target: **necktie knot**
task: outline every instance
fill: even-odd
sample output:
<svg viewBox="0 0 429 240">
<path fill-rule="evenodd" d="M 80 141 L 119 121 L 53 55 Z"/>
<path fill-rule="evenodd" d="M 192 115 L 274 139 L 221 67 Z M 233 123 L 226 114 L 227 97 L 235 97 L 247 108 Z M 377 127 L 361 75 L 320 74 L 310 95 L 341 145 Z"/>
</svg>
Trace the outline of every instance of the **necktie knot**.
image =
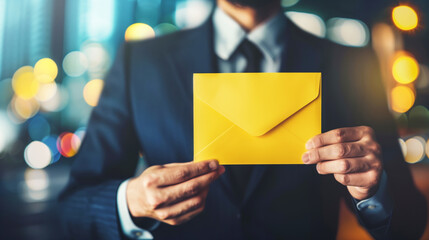
<svg viewBox="0 0 429 240">
<path fill-rule="evenodd" d="M 260 49 L 253 43 L 248 40 L 249 39 L 244 39 L 240 45 L 237 50 L 246 58 L 247 63 L 244 72 L 258 72 L 262 71 L 260 66 L 263 55 Z"/>
</svg>

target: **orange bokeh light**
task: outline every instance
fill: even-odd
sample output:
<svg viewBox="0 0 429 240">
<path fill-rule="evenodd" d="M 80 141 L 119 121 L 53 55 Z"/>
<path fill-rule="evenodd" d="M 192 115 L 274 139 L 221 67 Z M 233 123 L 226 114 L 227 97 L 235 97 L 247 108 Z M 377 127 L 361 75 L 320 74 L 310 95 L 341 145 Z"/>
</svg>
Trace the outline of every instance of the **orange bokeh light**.
<svg viewBox="0 0 429 240">
<path fill-rule="evenodd" d="M 57 140 L 57 148 L 61 155 L 65 157 L 73 157 L 77 152 L 80 146 L 81 141 L 79 137 L 78 136 L 74 134 L 69 132 L 65 132 L 60 135 Z"/>
</svg>

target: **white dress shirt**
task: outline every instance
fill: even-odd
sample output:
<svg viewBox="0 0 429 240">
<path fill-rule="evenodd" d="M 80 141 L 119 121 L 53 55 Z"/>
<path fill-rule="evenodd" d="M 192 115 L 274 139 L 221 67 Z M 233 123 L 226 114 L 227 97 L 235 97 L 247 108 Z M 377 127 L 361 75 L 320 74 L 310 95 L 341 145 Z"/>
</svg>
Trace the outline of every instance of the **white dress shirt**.
<svg viewBox="0 0 429 240">
<path fill-rule="evenodd" d="M 284 30 L 287 26 L 287 21 L 285 15 L 281 12 L 272 18 L 258 26 L 248 33 L 236 22 L 221 9 L 216 8 L 213 15 L 214 33 L 214 49 L 217 56 L 219 69 L 220 72 L 242 72 L 246 66 L 246 60 L 244 56 L 236 51 L 242 41 L 246 38 L 260 49 L 263 55 L 261 63 L 261 72 L 280 72 L 281 58 L 286 42 L 286 35 Z M 360 201 L 355 200 L 357 210 L 363 221 L 369 226 L 374 226 L 378 228 L 382 228 L 387 227 L 386 220 L 390 218 L 392 210 L 392 202 L 386 191 L 387 181 L 386 175 L 383 171 L 379 189 L 375 195 L 368 199 Z M 129 213 L 126 198 L 126 192 L 127 180 L 122 183 L 119 188 L 117 198 L 119 216 L 123 232 L 126 236 L 136 239 L 154 239 L 149 232 L 159 226 L 159 222 L 149 229 L 141 229 L 134 224 Z"/>
</svg>

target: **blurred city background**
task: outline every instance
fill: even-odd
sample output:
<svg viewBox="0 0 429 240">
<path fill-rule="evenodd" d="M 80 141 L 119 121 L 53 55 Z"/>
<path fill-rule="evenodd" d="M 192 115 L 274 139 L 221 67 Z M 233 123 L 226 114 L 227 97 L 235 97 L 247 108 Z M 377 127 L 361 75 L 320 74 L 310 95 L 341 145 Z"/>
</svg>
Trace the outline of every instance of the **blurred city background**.
<svg viewBox="0 0 429 240">
<path fill-rule="evenodd" d="M 84 136 L 91 109 L 96 105 L 103 86 L 103 80 L 108 72 L 120 44 L 124 41 L 133 41 L 162 36 L 181 29 L 195 27 L 208 18 L 215 1 L 193 0 L 0 0 L 0 239 L 62 239 L 56 215 L 56 197 L 67 182 L 70 166 Z M 424 0 L 409 1 L 333 0 L 282 0 L 285 15 L 306 31 L 339 44 L 357 48 L 368 46 L 374 48 L 378 57 L 391 112 L 397 121 L 398 131 L 401 137 L 398 141 L 411 168 L 417 185 L 429 197 L 429 58 L 429 39 L 428 24 L 429 2 Z M 371 239 L 359 226 L 353 215 L 342 206 L 338 239 Z M 429 234 L 427 230 L 424 237 L 429 240 Z"/>
</svg>

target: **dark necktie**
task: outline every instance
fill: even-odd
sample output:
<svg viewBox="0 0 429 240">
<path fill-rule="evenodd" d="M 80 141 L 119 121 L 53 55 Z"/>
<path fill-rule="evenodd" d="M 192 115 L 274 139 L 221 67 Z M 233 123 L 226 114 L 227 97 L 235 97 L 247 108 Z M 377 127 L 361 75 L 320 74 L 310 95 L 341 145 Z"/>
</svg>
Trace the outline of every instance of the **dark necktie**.
<svg viewBox="0 0 429 240">
<path fill-rule="evenodd" d="M 232 165 L 227 167 L 229 170 L 233 189 L 236 191 L 238 197 L 240 202 L 243 200 L 246 189 L 250 179 L 251 174 L 253 169 L 251 165 Z M 237 52 L 241 53 L 246 59 L 247 63 L 246 67 L 244 72 L 260 72 L 260 68 L 262 57 L 263 56 L 261 52 L 257 46 L 248 40 L 246 38 L 240 45 L 237 49 Z"/>
</svg>

